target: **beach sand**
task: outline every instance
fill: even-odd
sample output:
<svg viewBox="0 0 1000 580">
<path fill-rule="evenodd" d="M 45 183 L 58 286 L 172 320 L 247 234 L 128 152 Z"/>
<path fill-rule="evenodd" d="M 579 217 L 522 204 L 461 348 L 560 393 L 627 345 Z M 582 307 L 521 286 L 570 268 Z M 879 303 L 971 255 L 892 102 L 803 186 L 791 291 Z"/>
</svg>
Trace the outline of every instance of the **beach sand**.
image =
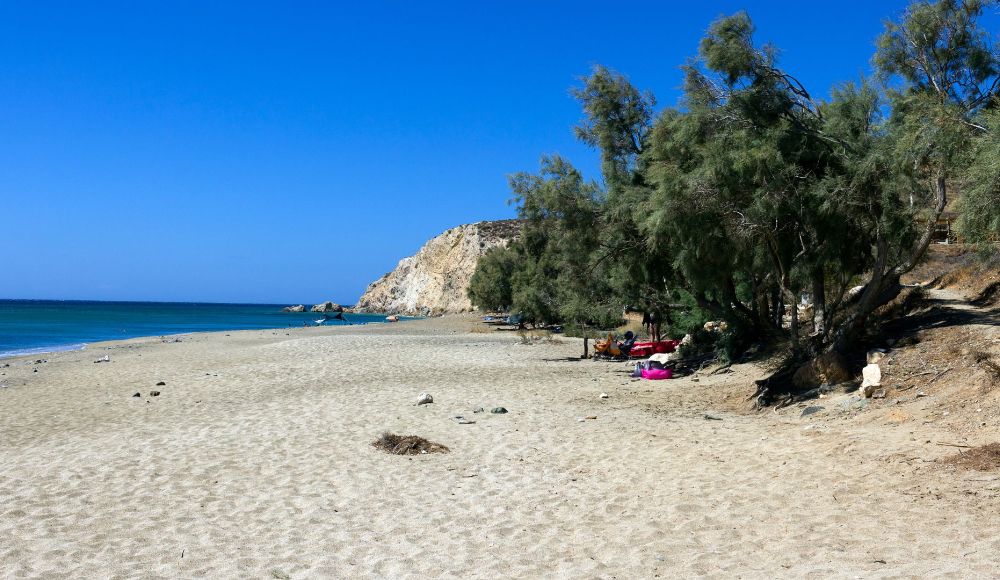
<svg viewBox="0 0 1000 580">
<path fill-rule="evenodd" d="M 801 415 L 801 407 L 751 414 L 742 405 L 761 369 L 745 364 L 728 374 L 654 382 L 630 380 L 624 364 L 571 360 L 581 352 L 579 340 L 523 345 L 512 332 L 471 333 L 471 318 L 454 317 L 389 325 L 199 334 L 168 343 L 155 338 L 91 345 L 87 350 L 0 360 L 0 576 L 12 578 L 195 578 L 512 577 L 546 578 L 761 577 L 993 577 L 1000 550 L 1000 481 L 995 473 L 956 470 L 937 461 L 957 450 L 937 444 L 952 436 L 927 421 L 895 419 L 890 413 Z M 422 436 L 451 448 L 450 453 L 409 457 L 384 454 L 370 443 L 384 430 Z M 420 392 L 433 394 L 434 404 L 415 406 Z M 477 422 L 458 425 L 456 414 Z M 107 353 L 111 363 L 93 363 Z M 509 414 L 489 413 L 501 405 Z"/>
</svg>

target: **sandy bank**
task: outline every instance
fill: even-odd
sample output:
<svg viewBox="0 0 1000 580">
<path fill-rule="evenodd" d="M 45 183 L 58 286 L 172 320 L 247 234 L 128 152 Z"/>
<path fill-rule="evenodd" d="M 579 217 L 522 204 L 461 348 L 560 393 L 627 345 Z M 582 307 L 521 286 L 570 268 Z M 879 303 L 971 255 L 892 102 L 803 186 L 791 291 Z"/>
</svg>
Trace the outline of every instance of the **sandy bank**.
<svg viewBox="0 0 1000 580">
<path fill-rule="evenodd" d="M 148 338 L 92 346 L 86 350 L 0 361 L 0 437 L 0 575 L 7 577 L 566 577 L 778 577 L 991 576 L 1000 545 L 996 475 L 945 469 L 932 461 L 955 450 L 928 444 L 947 436 L 930 425 L 881 419 L 851 421 L 849 415 L 800 418 L 798 409 L 750 416 L 731 410 L 758 370 L 747 365 L 727 375 L 651 383 L 628 380 L 622 364 L 569 360 L 580 351 L 577 341 L 524 346 L 513 332 L 471 333 L 469 318 L 448 318 L 379 326 L 197 334 L 172 343 Z M 408 458 L 384 455 L 369 444 L 382 430 L 421 435 L 452 448 L 448 454 Z M 479 407 L 505 406 L 508 415 L 473 414 Z M 434 405 L 412 405 L 422 390 L 434 394 Z M 458 425 L 455 414 L 477 421 Z M 107 353 L 112 363 L 93 363 Z"/>
</svg>

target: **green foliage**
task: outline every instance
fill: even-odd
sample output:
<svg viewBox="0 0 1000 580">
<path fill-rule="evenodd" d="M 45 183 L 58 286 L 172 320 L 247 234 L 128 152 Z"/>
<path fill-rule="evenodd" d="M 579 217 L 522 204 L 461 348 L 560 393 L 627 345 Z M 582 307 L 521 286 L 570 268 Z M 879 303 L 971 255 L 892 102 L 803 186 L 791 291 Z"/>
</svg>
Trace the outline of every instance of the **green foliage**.
<svg viewBox="0 0 1000 580">
<path fill-rule="evenodd" d="M 591 76 L 583 79 L 583 86 L 572 90 L 572 94 L 579 100 L 587 118 L 575 128 L 576 135 L 583 142 L 600 149 L 602 156 L 602 169 L 606 183 L 611 190 L 626 185 L 636 158 L 641 152 L 649 127 L 655 100 L 650 93 L 641 93 L 622 75 L 601 66 L 596 66 Z"/>
<path fill-rule="evenodd" d="M 933 94 L 940 105 L 950 102 L 971 108 L 981 105 L 989 99 L 998 70 L 997 60 L 989 34 L 979 26 L 978 19 L 987 7 L 999 5 L 995 0 L 937 0 L 936 2 L 916 1 L 909 6 L 900 22 L 887 22 L 885 31 L 877 41 L 877 51 L 873 60 L 883 78 L 899 77 L 903 82 L 903 90 L 912 94 Z"/>
<path fill-rule="evenodd" d="M 514 273 L 519 259 L 515 250 L 499 247 L 488 251 L 479 259 L 476 270 L 470 280 L 468 295 L 473 305 L 478 308 L 490 311 L 506 311 L 512 303 L 512 277 Z"/>
<path fill-rule="evenodd" d="M 901 181 L 908 180 L 909 200 L 915 212 L 924 207 L 926 225 L 909 259 L 903 261 L 891 272 L 896 276 L 912 268 L 930 243 L 936 220 L 949 202 L 949 184 L 965 178 L 977 153 L 971 144 L 989 131 L 981 119 L 992 101 L 1000 82 L 1000 55 L 993 49 L 990 35 L 980 26 L 978 19 L 987 7 L 999 5 L 993 0 L 939 0 L 913 2 L 898 22 L 888 22 L 884 33 L 879 37 L 874 62 L 882 80 L 890 84 L 887 93 L 891 111 L 884 130 L 893 144 L 890 154 L 898 167 Z M 964 222 L 972 231 L 981 230 L 982 216 L 971 216 Z M 979 158 L 980 171 L 988 169 Z"/>
<path fill-rule="evenodd" d="M 600 268 L 593 263 L 592 256 L 600 246 L 602 233 L 601 208 L 604 202 L 603 191 L 596 183 L 585 181 L 579 171 L 560 157 L 543 157 L 539 175 L 523 173 L 512 176 L 510 181 L 521 218 L 524 222 L 521 238 L 511 248 L 521 258 L 512 277 L 512 308 L 535 322 L 573 321 L 580 323 L 600 324 L 608 320 L 615 309 L 620 317 L 621 305 L 615 302 L 602 276 L 594 274 Z"/>
<path fill-rule="evenodd" d="M 879 107 L 876 92 L 867 85 L 841 87 L 829 103 L 817 104 L 794 78 L 778 68 L 771 49 L 757 50 L 751 40 L 752 25 L 744 13 L 714 22 L 701 46 L 701 59 L 688 63 L 684 109 L 667 109 L 653 128 L 644 160 L 647 181 L 655 188 L 645 204 L 640 226 L 651 248 L 671 255 L 677 283 L 691 294 L 701 308 L 730 322 L 735 342 L 781 320 L 773 310 L 798 301 L 798 294 L 851 278 L 872 265 L 870 249 L 880 216 L 871 214 L 871 197 L 884 189 L 884 172 L 871 172 L 865 181 L 857 170 L 874 161 L 868 157 Z"/>
<path fill-rule="evenodd" d="M 733 85 L 740 79 L 752 76 L 755 61 L 759 56 L 753 45 L 752 36 L 755 29 L 747 12 L 740 12 L 732 16 L 718 19 L 710 27 L 706 36 L 700 43 L 699 50 L 708 68 L 722 74 L 728 84 Z"/>
<path fill-rule="evenodd" d="M 1000 131 L 1000 110 L 994 109 L 982 115 L 981 122 L 991 130 L 979 136 L 973 143 L 972 161 L 969 167 L 962 207 L 960 226 L 962 232 L 969 241 L 995 241 L 1000 239 Z"/>
<path fill-rule="evenodd" d="M 603 184 L 589 181 L 560 157 L 544 158 L 540 173 L 513 175 L 510 183 L 525 231 L 509 249 L 482 262 L 470 294 L 479 305 L 505 303 L 535 321 L 564 322 L 580 328 L 616 327 L 625 304 L 666 317 L 669 332 L 702 334 L 705 320 L 727 320 L 729 330 L 710 339 L 711 346 L 730 357 L 757 341 L 789 338 L 796 346 L 806 334 L 809 349 L 841 348 L 863 325 L 869 315 L 898 292 L 900 275 L 911 269 L 925 252 L 936 216 L 946 207 L 948 182 L 971 176 L 964 228 L 982 238 L 1000 231 L 1000 143 L 992 130 L 1000 119 L 994 111 L 1000 61 L 977 19 L 992 1 L 916 1 L 897 22 L 888 22 L 873 59 L 880 78 L 841 84 L 826 101 L 814 99 L 806 88 L 779 65 L 774 47 L 755 45 L 753 22 L 744 12 L 713 21 L 698 48 L 698 56 L 686 63 L 682 103 L 653 114 L 654 98 L 632 86 L 623 75 L 599 66 L 574 91 L 586 118 L 575 130 L 582 141 L 601 150 Z M 808 295 L 815 309 L 810 320 L 797 320 L 801 296 Z M 861 280 L 865 288 L 858 298 L 847 298 L 846 290 Z M 509 292 L 498 280 L 509 277 Z"/>
</svg>

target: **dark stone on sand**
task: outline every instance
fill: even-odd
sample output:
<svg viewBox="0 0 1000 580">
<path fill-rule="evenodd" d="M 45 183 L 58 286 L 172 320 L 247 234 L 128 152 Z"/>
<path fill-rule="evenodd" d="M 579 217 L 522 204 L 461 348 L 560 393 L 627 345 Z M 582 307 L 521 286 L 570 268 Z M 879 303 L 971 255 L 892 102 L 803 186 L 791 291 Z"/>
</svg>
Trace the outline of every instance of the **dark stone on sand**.
<svg viewBox="0 0 1000 580">
<path fill-rule="evenodd" d="M 838 404 L 841 409 L 845 411 L 855 410 L 864 408 L 869 404 L 869 400 L 856 396 L 850 396 L 842 401 Z"/>
<path fill-rule="evenodd" d="M 482 407 L 477 407 L 472 411 L 475 413 L 481 413 L 485 412 L 484 408 Z"/>
<path fill-rule="evenodd" d="M 136 392 L 132 397 L 134 398 L 141 397 L 141 393 L 140 392 Z"/>
<path fill-rule="evenodd" d="M 160 395 L 160 392 L 158 391 L 151 391 L 149 396 L 156 397 Z"/>
<path fill-rule="evenodd" d="M 809 406 L 804 409 L 799 417 L 804 417 L 823 411 L 825 407 L 819 406 Z"/>
<path fill-rule="evenodd" d="M 156 383 L 156 386 L 164 386 L 167 384 L 163 381 L 160 381 Z"/>
<path fill-rule="evenodd" d="M 507 409 L 503 407 L 496 407 L 491 410 L 491 413 L 498 414 L 502 414 L 509 413 Z"/>
</svg>

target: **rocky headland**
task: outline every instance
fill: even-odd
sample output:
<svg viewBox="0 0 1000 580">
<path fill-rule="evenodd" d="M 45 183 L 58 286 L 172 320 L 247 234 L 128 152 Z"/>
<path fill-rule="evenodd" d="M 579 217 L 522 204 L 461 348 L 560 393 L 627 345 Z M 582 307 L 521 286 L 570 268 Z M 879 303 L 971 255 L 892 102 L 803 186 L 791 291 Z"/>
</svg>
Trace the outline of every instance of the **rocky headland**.
<svg viewBox="0 0 1000 580">
<path fill-rule="evenodd" d="M 496 247 L 504 247 L 520 234 L 521 226 L 518 220 L 482 221 L 450 229 L 428 241 L 415 255 L 402 259 L 395 269 L 370 284 L 355 306 L 354 311 L 423 316 L 430 316 L 471 311 L 473 307 L 467 295 L 468 286 L 479 259 L 487 251 Z"/>
</svg>

